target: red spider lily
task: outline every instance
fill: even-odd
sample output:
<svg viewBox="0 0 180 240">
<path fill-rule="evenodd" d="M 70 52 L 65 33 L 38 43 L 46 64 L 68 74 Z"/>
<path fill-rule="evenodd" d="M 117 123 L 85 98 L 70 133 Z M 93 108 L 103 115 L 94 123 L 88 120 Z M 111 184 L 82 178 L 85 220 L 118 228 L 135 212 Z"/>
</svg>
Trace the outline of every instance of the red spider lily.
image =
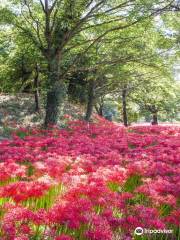
<svg viewBox="0 0 180 240">
<path fill-rule="evenodd" d="M 171 126 L 135 126 L 126 129 L 120 126 L 102 119 L 97 119 L 95 123 L 88 124 L 83 121 L 69 121 L 66 129 L 60 129 L 56 126 L 48 130 L 44 130 L 36 128 L 20 129 L 14 132 L 12 139 L 0 142 L 0 198 L 2 202 L 0 206 L 0 238 L 8 240 L 26 240 L 37 236 L 41 239 L 70 240 L 74 239 L 111 240 L 119 231 L 121 239 L 131 239 L 135 228 L 140 226 L 151 229 L 178 228 L 180 221 L 179 217 L 180 171 L 180 128 Z"/>
</svg>

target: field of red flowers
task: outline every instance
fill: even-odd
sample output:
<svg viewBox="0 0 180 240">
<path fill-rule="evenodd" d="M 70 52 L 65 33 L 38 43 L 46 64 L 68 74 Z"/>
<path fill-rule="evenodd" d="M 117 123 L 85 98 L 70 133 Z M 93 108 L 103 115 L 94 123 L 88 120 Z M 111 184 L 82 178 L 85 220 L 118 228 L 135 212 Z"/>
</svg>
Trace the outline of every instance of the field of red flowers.
<svg viewBox="0 0 180 240">
<path fill-rule="evenodd" d="M 180 219 L 180 127 L 166 126 L 137 126 L 125 128 L 104 120 L 99 120 L 95 123 L 88 124 L 78 121 L 70 122 L 66 128 L 60 130 L 56 128 L 50 130 L 30 129 L 20 129 L 13 134 L 12 139 L 0 142 L 0 240 L 103 240 L 160 239 L 165 240 L 180 239 L 179 225 Z M 134 233 L 136 226 L 145 229 L 171 230 L 171 233 L 145 234 L 139 236 Z"/>
</svg>

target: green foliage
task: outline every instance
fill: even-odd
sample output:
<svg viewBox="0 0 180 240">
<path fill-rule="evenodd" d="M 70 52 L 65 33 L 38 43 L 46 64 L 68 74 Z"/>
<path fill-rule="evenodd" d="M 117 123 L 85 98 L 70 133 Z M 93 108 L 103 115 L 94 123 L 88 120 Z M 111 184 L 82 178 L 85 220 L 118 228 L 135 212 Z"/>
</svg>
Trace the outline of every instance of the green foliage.
<svg viewBox="0 0 180 240">
<path fill-rule="evenodd" d="M 128 3 L 121 0 L 103 1 L 76 0 L 78 1 L 61 0 L 53 1 L 47 0 L 47 5 L 42 1 L 9 1 L 0 8 L 0 91 L 9 92 L 25 91 L 34 92 L 33 81 L 36 63 L 40 66 L 40 85 L 41 93 L 45 94 L 52 89 L 54 84 L 61 86 L 64 92 L 59 100 L 63 104 L 65 89 L 68 89 L 67 93 L 70 101 L 79 102 L 83 104 L 87 103 L 88 90 L 88 81 L 95 80 L 94 103 L 99 103 L 101 98 L 108 95 L 112 96 L 113 101 L 118 101 L 122 109 L 122 91 L 126 89 L 127 114 L 129 123 L 136 121 L 144 115 L 149 119 L 150 108 L 155 107 L 160 115 L 161 120 L 178 118 L 178 108 L 179 96 L 171 86 L 175 83 L 171 79 L 171 72 L 173 62 L 178 54 L 178 30 L 177 26 L 179 13 L 174 13 L 173 8 L 171 10 L 170 0 L 163 1 L 157 0 L 150 1 L 146 0 L 133 1 L 130 8 Z M 117 106 L 111 106 L 105 107 L 105 115 L 114 110 Z M 119 115 L 113 112 L 114 118 L 119 119 Z M 168 34 L 165 28 L 174 34 Z M 173 11 L 165 12 L 166 8 Z M 61 84 L 55 82 L 60 80 Z M 60 103 L 57 100 L 55 105 Z"/>
<path fill-rule="evenodd" d="M 50 189 L 46 194 L 41 197 L 37 198 L 30 198 L 27 200 L 23 202 L 23 205 L 29 208 L 34 210 L 43 209 L 49 209 L 54 203 L 54 202 L 61 192 L 62 194 L 63 192 L 63 186 L 62 184 L 58 184 L 60 185 L 52 186 Z"/>
<path fill-rule="evenodd" d="M 133 175 L 129 177 L 123 187 L 123 190 L 126 192 L 133 192 L 136 188 L 137 187 L 141 185 L 142 183 L 142 177 L 139 175 Z"/>
<path fill-rule="evenodd" d="M 160 212 L 162 216 L 168 216 L 171 212 L 173 209 L 173 207 L 168 204 L 162 204 L 160 207 Z"/>
</svg>

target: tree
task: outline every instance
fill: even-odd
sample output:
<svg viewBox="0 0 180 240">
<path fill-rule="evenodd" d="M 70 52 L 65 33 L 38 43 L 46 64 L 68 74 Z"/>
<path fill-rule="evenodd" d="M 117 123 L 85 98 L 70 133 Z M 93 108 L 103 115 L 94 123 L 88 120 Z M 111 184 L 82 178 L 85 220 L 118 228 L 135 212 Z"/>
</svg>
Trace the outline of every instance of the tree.
<svg viewBox="0 0 180 240">
<path fill-rule="evenodd" d="M 116 31 L 123 30 L 158 13 L 163 10 L 169 7 L 172 1 L 163 1 L 156 0 L 150 2 L 148 1 L 123 1 L 119 0 L 115 1 L 98 0 L 100 1 L 90 0 L 72 0 L 56 0 L 52 1 L 48 0 L 43 1 L 24 0 L 22 1 L 11 1 L 9 9 L 3 8 L 0 13 L 2 18 L 1 22 L 12 25 L 19 29 L 19 33 L 29 38 L 37 49 L 40 51 L 47 64 L 47 94 L 46 109 L 45 126 L 57 123 L 59 104 L 63 102 L 65 91 L 65 80 L 67 73 L 83 54 L 87 53 L 90 48 L 96 43 L 100 41 L 111 32 Z M 99 34 L 94 40 L 93 35 L 93 29 L 100 29 Z M 73 51 L 77 47 L 77 43 L 81 51 L 76 51 L 76 57 Z M 81 35 L 86 36 L 87 40 L 81 42 Z M 67 63 L 65 63 L 67 59 L 71 60 Z M 122 14 L 126 11 L 126 15 Z"/>
<path fill-rule="evenodd" d="M 140 111 L 147 111 L 151 113 L 152 117 L 152 124 L 157 126 L 158 122 L 158 114 L 165 111 L 165 110 L 171 101 L 174 100 L 175 96 L 175 92 L 174 83 L 172 79 L 167 77 L 167 78 L 160 76 L 157 78 L 151 79 L 151 81 L 138 90 L 136 92 L 133 97 L 133 100 L 139 105 L 140 109 Z"/>
<path fill-rule="evenodd" d="M 164 61 L 164 54 L 170 50 L 167 47 L 160 51 L 159 46 L 159 41 L 163 42 L 167 41 L 166 37 L 161 35 L 158 30 L 156 26 L 154 21 L 145 21 L 143 22 L 131 27 L 120 33 L 112 33 L 111 36 L 115 40 L 112 42 L 107 42 L 107 44 L 102 42 L 99 52 L 102 52 L 103 57 L 108 60 L 104 61 L 104 66 L 99 66 L 99 71 L 103 72 L 102 78 L 101 76 L 102 81 L 98 81 L 98 83 L 96 79 L 97 84 L 96 97 L 111 93 L 118 96 L 121 102 L 122 110 L 122 119 L 125 126 L 128 126 L 128 122 L 127 101 L 129 100 L 129 96 L 139 88 L 141 87 L 143 90 L 143 85 L 151 81 L 151 77 L 155 77 L 163 75 L 163 69 L 166 69 Z M 106 52 L 104 53 L 102 49 L 106 49 Z M 152 39 L 149 39 L 149 35 L 151 35 Z M 109 56 L 105 58 L 105 53 Z M 167 55 L 166 60 L 167 62 Z"/>
<path fill-rule="evenodd" d="M 34 46 L 29 39 L 17 34 L 19 33 L 13 29 L 3 29 L 1 31 L 1 36 L 2 50 L 4 53 L 0 61 L 1 70 L 0 75 L 0 79 L 2 91 L 7 92 L 23 92 L 34 93 L 35 103 L 35 109 L 34 107 L 35 112 L 39 112 L 40 108 L 39 107 L 39 96 L 40 78 L 42 78 L 42 71 L 40 71 L 43 66 L 42 58 L 39 53 L 34 47 Z M 9 38 L 5 37 L 9 34 Z"/>
</svg>

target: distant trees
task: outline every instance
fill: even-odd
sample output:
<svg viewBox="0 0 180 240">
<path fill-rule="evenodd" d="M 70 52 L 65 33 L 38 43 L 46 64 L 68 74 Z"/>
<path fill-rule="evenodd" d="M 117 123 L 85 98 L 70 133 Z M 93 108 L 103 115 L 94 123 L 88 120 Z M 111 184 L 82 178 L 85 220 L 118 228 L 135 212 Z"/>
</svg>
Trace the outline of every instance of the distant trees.
<svg viewBox="0 0 180 240">
<path fill-rule="evenodd" d="M 158 125 L 158 115 L 165 114 L 167 108 L 172 101 L 175 101 L 176 96 L 175 83 L 172 81 L 167 81 L 167 79 L 161 79 L 157 78 L 159 79 L 154 79 L 144 86 L 142 90 L 140 96 L 138 91 L 134 100 L 136 101 L 140 108 L 140 111 L 148 112 L 151 114 L 152 118 L 152 124 L 156 125 L 157 123 Z M 176 106 L 171 105 L 172 108 L 167 112 L 166 118 L 168 118 L 168 114 L 172 114 L 172 112 L 177 111 L 174 109 L 178 109 L 178 105 Z"/>
</svg>

